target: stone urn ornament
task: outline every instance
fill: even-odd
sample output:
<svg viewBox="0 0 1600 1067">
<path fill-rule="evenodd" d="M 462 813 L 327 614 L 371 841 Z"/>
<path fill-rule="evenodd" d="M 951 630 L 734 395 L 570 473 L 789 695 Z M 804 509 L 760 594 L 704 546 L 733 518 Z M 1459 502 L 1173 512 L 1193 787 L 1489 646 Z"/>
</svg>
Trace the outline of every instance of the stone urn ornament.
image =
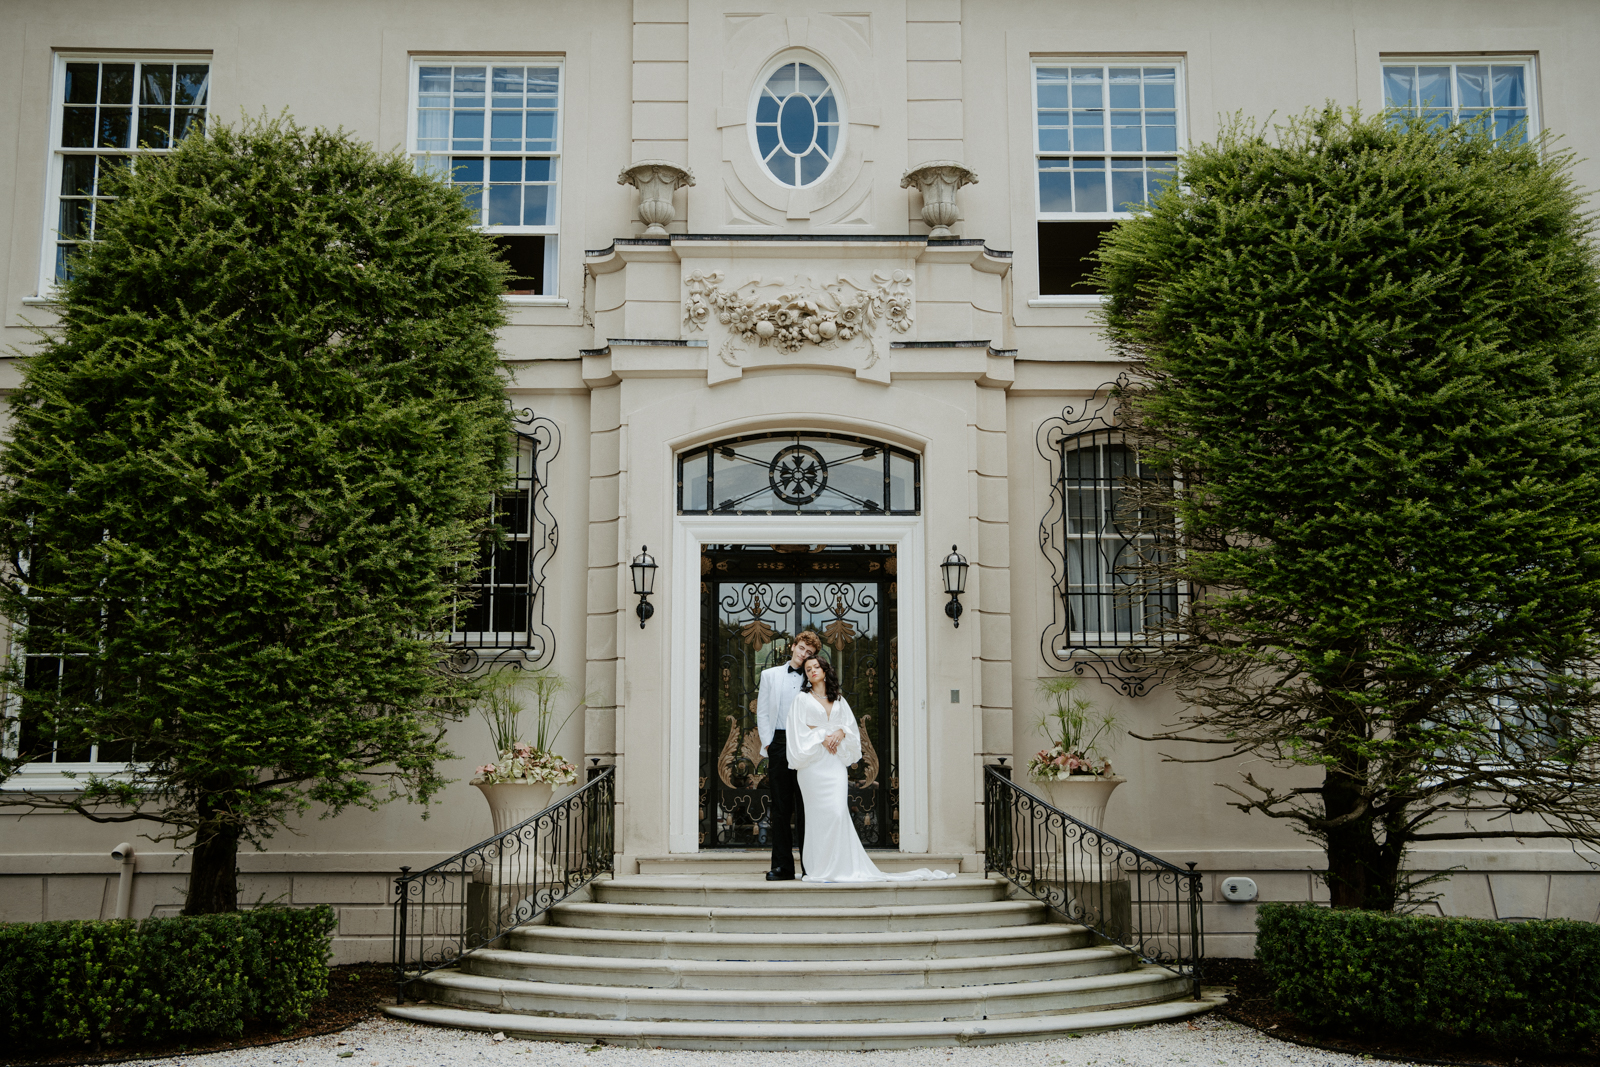
<svg viewBox="0 0 1600 1067">
<path fill-rule="evenodd" d="M 1065 677 L 1040 680 L 1039 690 L 1048 702 L 1037 726 L 1052 743 L 1032 758 L 1027 767 L 1031 790 L 1052 806 L 1090 826 L 1100 829 L 1109 797 L 1126 779 L 1115 774 L 1110 760 L 1099 751 L 1102 744 L 1108 744 L 1118 725 L 1114 714 L 1098 712 L 1090 701 L 1074 694 L 1082 679 Z"/>
<path fill-rule="evenodd" d="M 977 184 L 977 174 L 958 162 L 947 160 L 936 160 L 924 163 L 907 171 L 899 182 L 902 188 L 916 187 L 921 193 L 923 200 L 921 214 L 923 220 L 930 228 L 929 239 L 947 239 L 955 236 L 951 229 L 959 217 L 956 199 L 956 191 L 966 184 Z"/>
<path fill-rule="evenodd" d="M 633 164 L 619 173 L 618 184 L 634 186 L 639 192 L 639 217 L 647 224 L 642 236 L 649 237 L 668 237 L 666 226 L 676 219 L 672 196 L 677 189 L 695 185 L 692 171 L 664 160 L 645 160 Z"/>
</svg>

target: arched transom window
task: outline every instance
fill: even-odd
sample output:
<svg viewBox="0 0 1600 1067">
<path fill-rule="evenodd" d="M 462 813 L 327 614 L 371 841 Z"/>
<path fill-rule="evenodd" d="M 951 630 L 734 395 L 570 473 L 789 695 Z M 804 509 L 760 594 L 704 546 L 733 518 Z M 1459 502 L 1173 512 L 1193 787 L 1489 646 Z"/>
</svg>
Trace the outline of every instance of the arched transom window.
<svg viewBox="0 0 1600 1067">
<path fill-rule="evenodd" d="M 766 81 L 755 101 L 754 127 L 758 154 L 771 176 L 783 185 L 794 187 L 810 186 L 824 174 L 837 154 L 841 138 L 840 107 L 836 92 L 824 74 L 812 65 L 796 61 L 782 64 Z"/>
<path fill-rule="evenodd" d="M 918 514 L 920 509 L 920 462 L 916 454 L 864 438 L 828 433 L 761 434 L 729 439 L 679 455 L 678 511 L 687 514 Z"/>
</svg>

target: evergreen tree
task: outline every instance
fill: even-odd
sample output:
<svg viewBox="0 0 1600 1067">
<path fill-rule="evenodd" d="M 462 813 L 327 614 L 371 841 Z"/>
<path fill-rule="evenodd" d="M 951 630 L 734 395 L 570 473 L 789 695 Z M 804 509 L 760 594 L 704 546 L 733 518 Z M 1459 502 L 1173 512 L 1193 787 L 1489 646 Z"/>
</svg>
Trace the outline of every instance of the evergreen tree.
<svg viewBox="0 0 1600 1067">
<path fill-rule="evenodd" d="M 1146 458 L 1178 478 L 1137 483 L 1132 504 L 1166 516 L 1179 537 L 1140 564 L 1144 583 L 1186 583 L 1192 601 L 1168 623 L 1154 655 L 1186 704 L 1180 721 L 1149 739 L 1197 741 L 1281 766 L 1320 770 L 1317 786 L 1287 787 L 1244 774 L 1233 806 L 1289 822 L 1325 845 L 1333 904 L 1389 910 L 1407 895 L 1406 851 L 1420 841 L 1551 838 L 1600 846 L 1597 724 L 1589 685 L 1600 602 L 1600 285 L 1570 158 L 1545 143 L 1497 142 L 1473 125 L 1443 131 L 1388 116 L 1365 117 L 1328 108 L 1269 134 L 1242 120 L 1184 159 L 1181 182 L 1111 234 L 1098 255 L 1110 338 L 1136 366 L 1124 413 Z"/>
<path fill-rule="evenodd" d="M 74 259 L 60 293 L 59 322 L 25 364 L 23 387 L 11 398 L 11 438 L 0 454 L 0 544 L 11 567 L 0 596 L 24 654 L 11 679 L 21 707 L 20 753 L 0 767 L 3 776 L 58 744 L 63 752 L 95 743 L 133 759 L 126 776 L 89 776 L 80 795 L 6 796 L 7 801 L 75 811 L 99 822 L 146 821 L 193 854 L 186 914 L 234 910 L 238 844 L 259 843 L 312 806 L 328 814 L 404 796 L 425 801 L 441 787 L 444 724 L 460 710 L 464 683 L 444 671 L 441 637 L 474 567 L 478 538 L 509 453 L 509 421 L 495 341 L 504 271 L 458 192 L 346 136 L 278 119 L 214 128 L 113 177 L 91 244 Z"/>
</svg>

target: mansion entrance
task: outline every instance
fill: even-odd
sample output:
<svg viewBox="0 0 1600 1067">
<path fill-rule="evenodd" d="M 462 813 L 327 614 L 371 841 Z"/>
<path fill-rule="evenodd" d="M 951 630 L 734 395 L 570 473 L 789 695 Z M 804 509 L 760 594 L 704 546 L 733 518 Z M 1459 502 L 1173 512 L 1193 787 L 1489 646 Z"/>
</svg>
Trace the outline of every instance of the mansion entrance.
<svg viewBox="0 0 1600 1067">
<path fill-rule="evenodd" d="M 899 734 L 896 554 L 892 545 L 706 545 L 701 554 L 702 604 L 699 790 L 699 847 L 767 849 L 771 808 L 766 765 L 756 728 L 756 702 L 761 670 L 787 662 L 793 635 L 809 629 L 818 633 L 861 729 L 863 759 L 849 771 L 849 807 L 865 848 L 899 848 Z"/>
</svg>

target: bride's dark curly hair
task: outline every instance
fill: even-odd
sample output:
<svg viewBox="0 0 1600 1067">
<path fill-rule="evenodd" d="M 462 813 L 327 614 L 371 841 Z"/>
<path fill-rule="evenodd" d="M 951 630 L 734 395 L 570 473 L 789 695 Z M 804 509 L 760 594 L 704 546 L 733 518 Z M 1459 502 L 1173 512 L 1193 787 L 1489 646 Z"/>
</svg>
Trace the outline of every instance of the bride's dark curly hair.
<svg viewBox="0 0 1600 1067">
<path fill-rule="evenodd" d="M 802 666 L 803 670 L 807 669 L 811 661 L 816 661 L 823 670 L 826 699 L 831 703 L 838 700 L 841 694 L 841 689 L 834 666 L 827 660 L 818 655 L 814 655 L 807 658 Z"/>
</svg>

